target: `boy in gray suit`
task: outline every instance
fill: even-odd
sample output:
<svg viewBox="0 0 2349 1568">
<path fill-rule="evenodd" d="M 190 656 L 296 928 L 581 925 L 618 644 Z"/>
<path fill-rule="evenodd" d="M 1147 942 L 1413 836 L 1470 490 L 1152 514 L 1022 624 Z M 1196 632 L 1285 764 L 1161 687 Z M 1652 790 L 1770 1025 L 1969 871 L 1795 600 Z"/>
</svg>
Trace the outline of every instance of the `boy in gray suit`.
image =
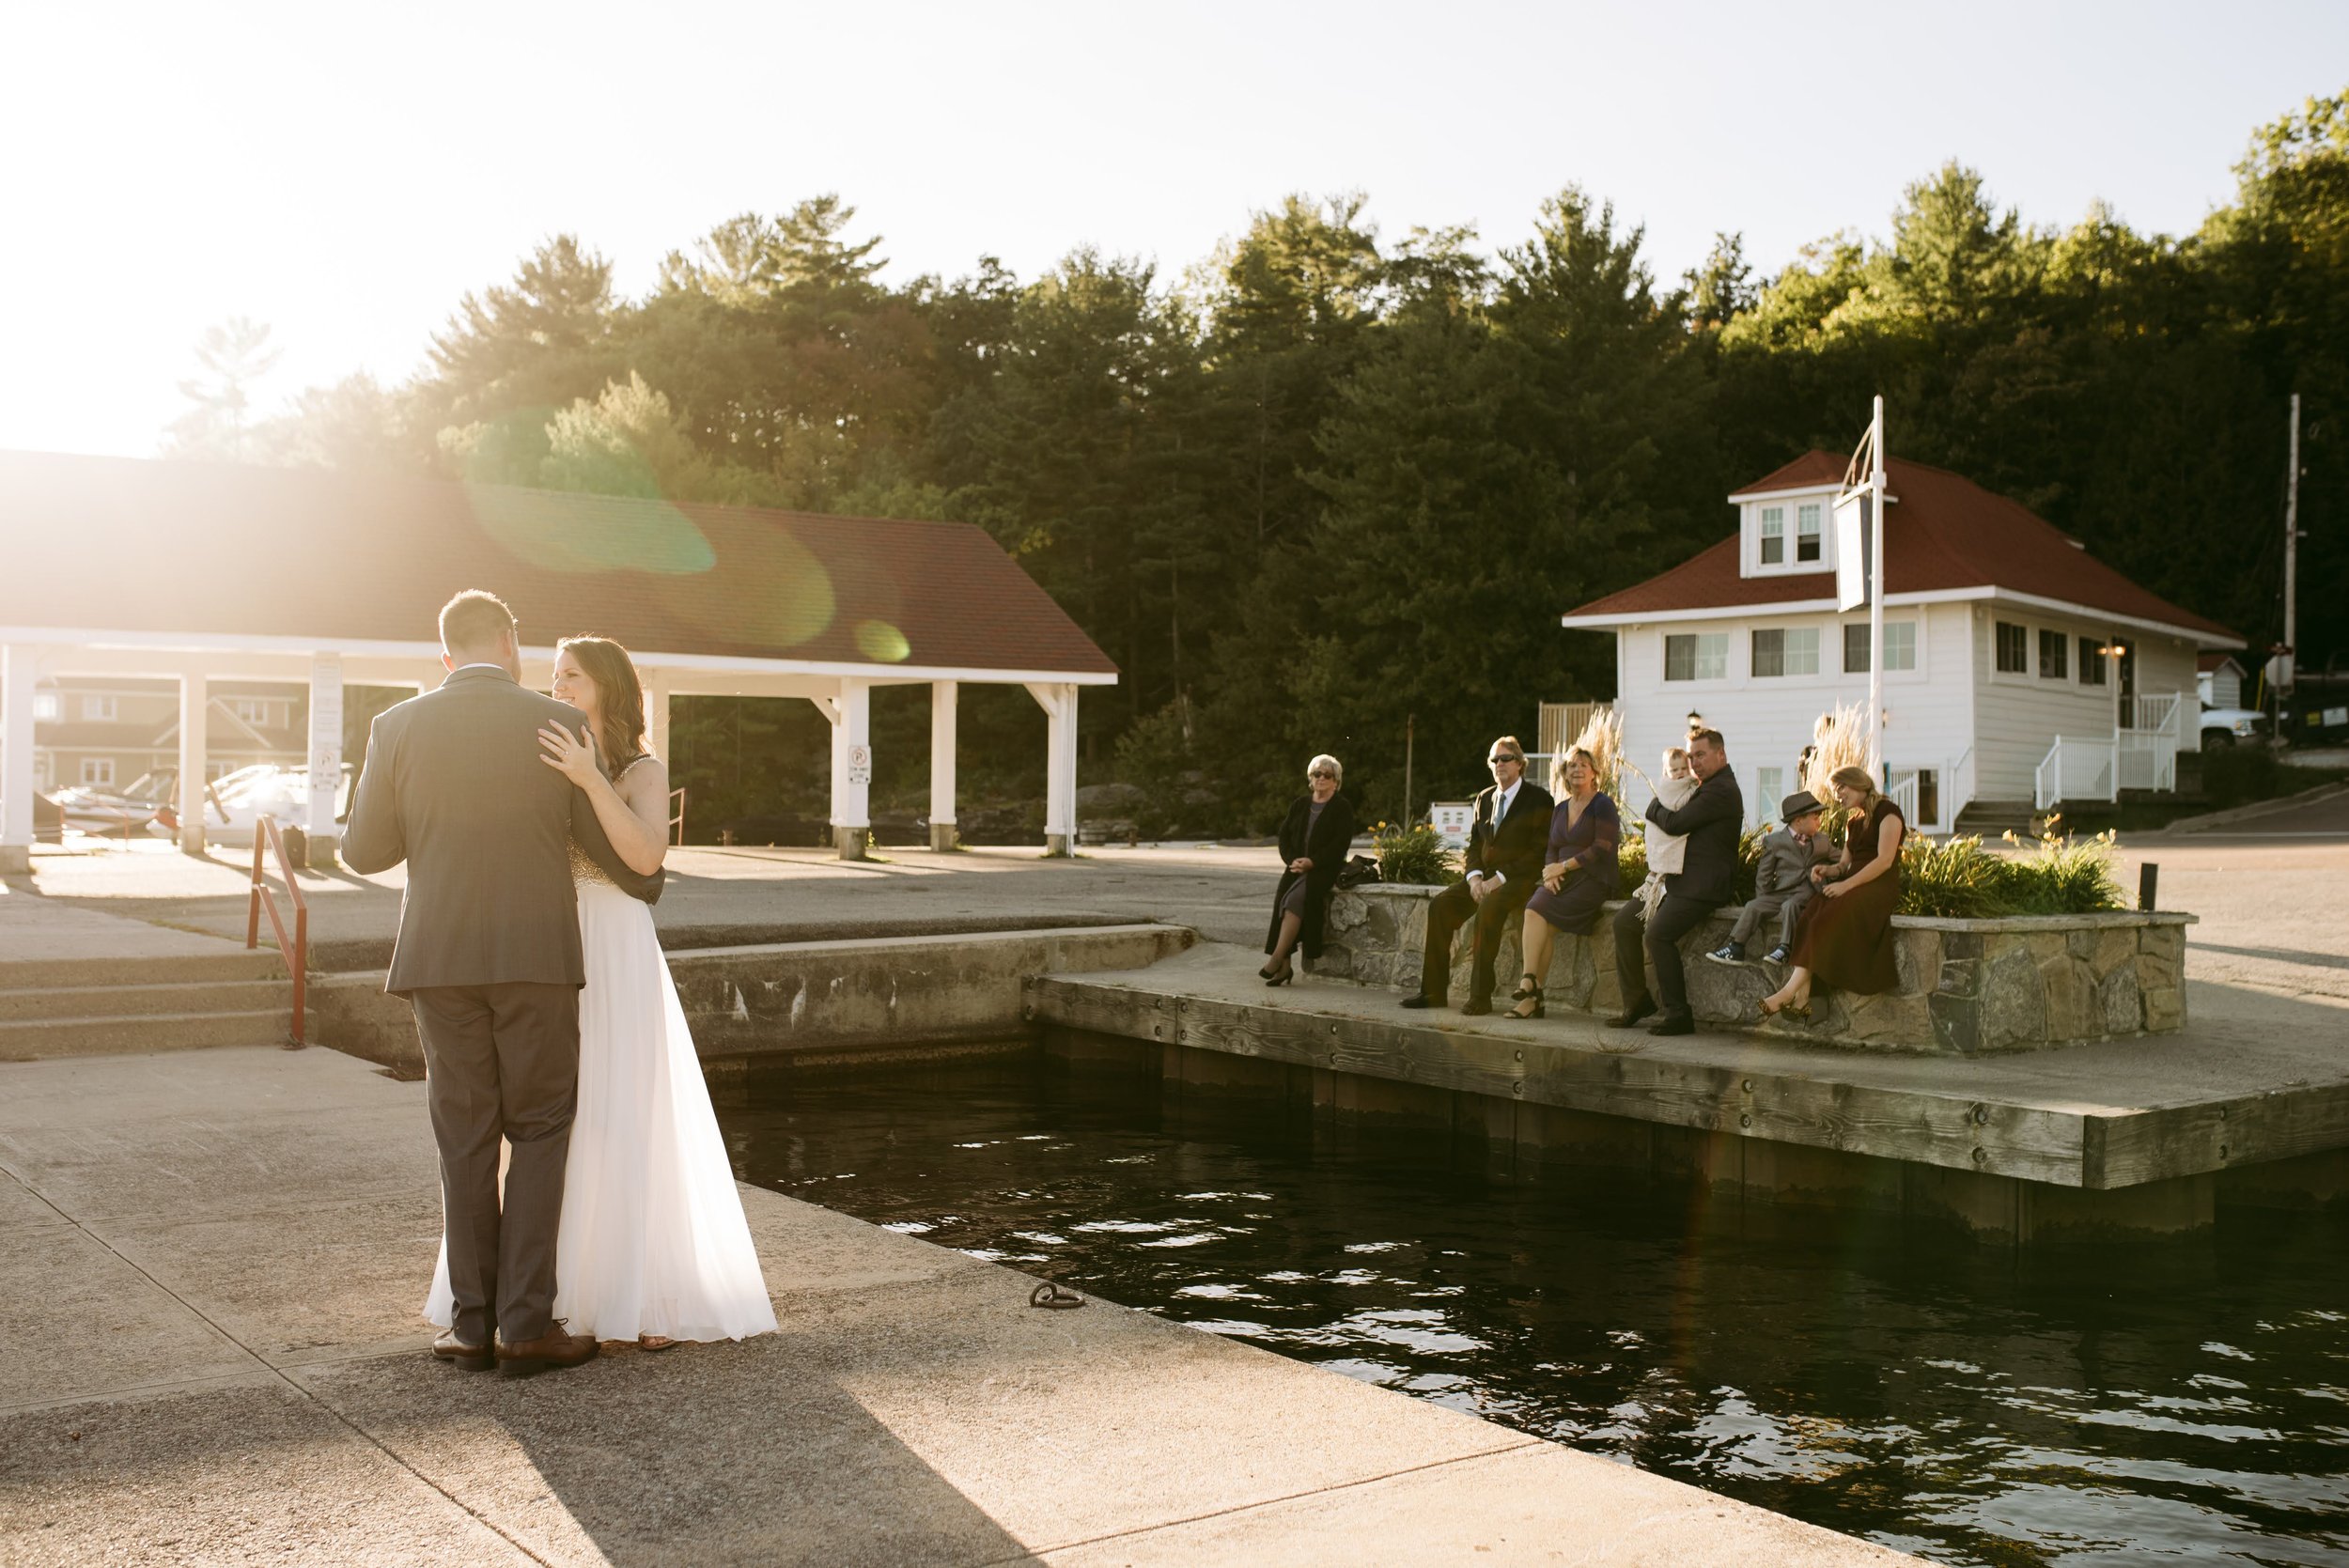
<svg viewBox="0 0 2349 1568">
<path fill-rule="evenodd" d="M 1799 914 L 1815 893 L 1810 869 L 1833 855 L 1820 832 L 1822 806 L 1809 791 L 1798 791 L 1781 800 L 1781 816 L 1783 826 L 1764 838 L 1756 869 L 1756 896 L 1740 911 L 1728 942 L 1704 955 L 1717 963 L 1735 964 L 1745 962 L 1745 944 L 1753 939 L 1765 919 L 1779 916 L 1779 940 L 1765 960 L 1775 965 L 1786 963 Z"/>
</svg>

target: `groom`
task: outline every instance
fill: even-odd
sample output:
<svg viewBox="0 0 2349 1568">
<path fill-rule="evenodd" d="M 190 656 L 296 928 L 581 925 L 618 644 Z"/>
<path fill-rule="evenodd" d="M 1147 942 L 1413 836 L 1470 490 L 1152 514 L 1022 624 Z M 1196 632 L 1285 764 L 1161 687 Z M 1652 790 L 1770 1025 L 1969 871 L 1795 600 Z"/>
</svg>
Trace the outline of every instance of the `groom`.
<svg viewBox="0 0 2349 1568">
<path fill-rule="evenodd" d="M 515 617 L 496 596 L 472 589 L 452 598 L 439 614 L 446 682 L 378 716 L 341 844 L 346 864 L 365 875 L 409 863 L 399 930 L 385 989 L 411 1001 L 428 1067 L 428 1103 L 441 1158 L 448 1272 L 455 1301 L 453 1325 L 433 1343 L 433 1355 L 474 1371 L 496 1364 L 515 1375 L 583 1363 L 597 1353 L 593 1338 L 567 1333 L 552 1317 L 567 1154 L 577 1089 L 579 989 L 584 978 L 568 846 L 577 844 L 626 893 L 657 902 L 664 875 L 638 876 L 614 854 L 585 795 L 541 759 L 538 727 L 551 722 L 581 734 L 579 711 L 522 688 Z M 500 1211 L 500 1139 L 512 1147 Z"/>
</svg>

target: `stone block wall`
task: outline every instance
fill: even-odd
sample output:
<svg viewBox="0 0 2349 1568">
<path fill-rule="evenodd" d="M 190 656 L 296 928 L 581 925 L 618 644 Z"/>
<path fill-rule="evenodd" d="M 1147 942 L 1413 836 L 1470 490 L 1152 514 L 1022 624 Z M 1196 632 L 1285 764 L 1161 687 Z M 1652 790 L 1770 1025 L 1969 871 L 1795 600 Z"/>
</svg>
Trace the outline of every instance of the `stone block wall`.
<svg viewBox="0 0 2349 1568">
<path fill-rule="evenodd" d="M 1769 1020 L 1769 1033 L 1853 1048 L 1952 1054 L 2030 1049 L 2179 1030 L 2186 1021 L 2182 958 L 2190 913 L 2115 913 L 1964 921 L 1895 916 L 1896 989 L 1873 998 L 1814 988 L 1812 1018 Z M 1436 888 L 1375 884 L 1333 895 L 1323 957 L 1310 967 L 1315 975 L 1404 991 L 1420 986 L 1427 904 Z M 1726 940 L 1735 908 L 1719 913 L 1683 942 L 1692 1008 L 1701 1024 L 1763 1027 L 1758 1004 L 1782 979 L 1781 971 L 1756 964 L 1725 967 L 1700 956 Z M 1559 938 L 1545 988 L 1549 1006 L 1610 1013 L 1621 1005 L 1610 904 L 1591 936 Z M 1498 1007 L 1523 970 L 1514 921 L 1497 963 Z M 1465 927 L 1454 944 L 1451 993 L 1455 1002 L 1468 996 L 1470 932 Z"/>
</svg>

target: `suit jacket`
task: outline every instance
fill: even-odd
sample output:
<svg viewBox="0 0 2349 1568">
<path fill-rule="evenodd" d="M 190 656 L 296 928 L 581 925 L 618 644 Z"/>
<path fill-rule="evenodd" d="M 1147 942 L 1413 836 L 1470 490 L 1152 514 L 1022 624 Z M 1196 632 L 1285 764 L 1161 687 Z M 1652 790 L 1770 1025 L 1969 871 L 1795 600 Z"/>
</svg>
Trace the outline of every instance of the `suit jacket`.
<svg viewBox="0 0 2349 1568">
<path fill-rule="evenodd" d="M 1831 856 L 1823 834 L 1816 834 L 1808 845 L 1797 840 L 1790 830 L 1782 827 L 1765 837 L 1757 862 L 1756 889 L 1761 895 L 1789 895 L 1808 884 L 1811 867 Z"/>
<path fill-rule="evenodd" d="M 371 875 L 407 861 L 409 875 L 386 990 L 404 995 L 418 988 L 520 982 L 581 985 L 584 976 L 569 853 L 572 840 L 623 890 L 649 903 L 658 900 L 664 875 L 640 876 L 619 860 L 584 793 L 542 760 L 537 730 L 551 722 L 583 734 L 584 722 L 577 709 L 522 688 L 499 669 L 469 667 L 452 674 L 440 689 L 398 705 L 378 716 L 341 843 L 342 859 L 355 871 Z"/>
<path fill-rule="evenodd" d="M 1734 898 L 1744 813 L 1742 794 L 1733 770 L 1725 766 L 1706 780 L 1677 811 L 1652 798 L 1645 811 L 1646 819 L 1668 832 L 1682 834 L 1688 840 L 1682 870 L 1664 876 L 1665 893 L 1719 906 Z"/>
<path fill-rule="evenodd" d="M 1520 783 L 1507 816 L 1496 825 L 1491 819 L 1498 794 L 1498 786 L 1488 786 L 1475 798 L 1470 838 L 1463 858 L 1463 873 L 1501 874 L 1509 884 L 1524 890 L 1536 883 L 1543 866 L 1555 802 L 1547 790 L 1528 780 Z"/>
<path fill-rule="evenodd" d="M 1286 869 L 1287 863 L 1302 857 L 1313 861 L 1313 870 L 1302 875 L 1308 890 L 1301 924 L 1300 945 L 1308 961 L 1321 956 L 1326 915 L 1336 877 L 1346 863 L 1355 831 L 1354 811 L 1341 794 L 1325 803 L 1317 820 L 1313 818 L 1309 794 L 1294 801 L 1279 833 L 1279 852 L 1284 869 L 1278 886 L 1265 951 L 1269 953 L 1278 942 L 1282 905 L 1300 875 Z"/>
</svg>

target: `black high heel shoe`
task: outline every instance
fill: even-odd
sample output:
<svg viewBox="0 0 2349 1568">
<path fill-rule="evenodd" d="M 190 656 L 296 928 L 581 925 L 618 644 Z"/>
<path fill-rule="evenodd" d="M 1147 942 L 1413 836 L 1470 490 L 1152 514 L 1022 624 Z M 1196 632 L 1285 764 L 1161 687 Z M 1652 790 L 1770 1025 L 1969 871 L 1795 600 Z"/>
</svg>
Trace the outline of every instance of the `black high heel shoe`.
<svg viewBox="0 0 2349 1568">
<path fill-rule="evenodd" d="M 1511 994 L 1511 1001 L 1520 1001 L 1529 996 L 1539 994 L 1541 987 L 1534 982 L 1534 976 L 1529 973 L 1524 975 Z"/>
<path fill-rule="evenodd" d="M 1504 1017 L 1516 1019 L 1538 1019 L 1547 1017 L 1542 986 L 1534 986 L 1529 989 L 1521 987 L 1517 993 L 1518 1006 L 1510 1010 Z"/>
<path fill-rule="evenodd" d="M 1275 987 L 1289 985 L 1295 979 L 1295 971 L 1293 966 L 1284 966 L 1279 972 L 1268 975 L 1265 982 L 1267 987 Z"/>
</svg>

